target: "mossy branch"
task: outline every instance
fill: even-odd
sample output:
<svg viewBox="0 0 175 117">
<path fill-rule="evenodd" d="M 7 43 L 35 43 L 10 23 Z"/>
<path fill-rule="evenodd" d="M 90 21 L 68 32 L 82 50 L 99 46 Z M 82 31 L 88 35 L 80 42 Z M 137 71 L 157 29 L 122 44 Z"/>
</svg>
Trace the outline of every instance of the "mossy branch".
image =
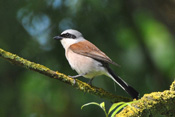
<svg viewBox="0 0 175 117">
<path fill-rule="evenodd" d="M 118 114 L 117 113 L 116 117 L 148 117 L 152 115 L 152 116 L 159 115 L 165 115 L 169 117 L 175 117 L 175 80 L 170 87 L 170 90 L 166 90 L 162 92 L 154 92 L 149 94 L 145 94 L 142 98 L 135 102 L 130 105 L 132 106 L 128 106 L 124 109 Z"/>
<path fill-rule="evenodd" d="M 161 92 L 154 92 L 149 94 L 145 94 L 142 98 L 135 102 L 130 105 L 132 106 L 128 106 L 123 109 L 120 113 L 115 116 L 118 117 L 130 117 L 147 116 L 159 114 L 162 115 L 171 116 L 175 116 L 175 105 L 174 107 L 175 101 L 175 80 L 170 87 L 170 90 L 168 90 Z M 58 72 L 59 71 L 54 71 L 42 65 L 32 62 L 29 61 L 16 55 L 9 52 L 5 51 L 2 49 L 0 49 L 0 57 L 12 63 L 40 73 L 42 74 L 61 81 L 72 86 L 73 87 L 81 91 L 96 95 L 97 96 L 110 100 L 112 102 L 120 102 L 122 101 L 127 102 L 132 100 L 129 98 L 124 97 L 120 96 L 117 96 L 104 90 L 103 89 L 92 86 L 89 85 L 81 81 L 76 79 L 76 83 L 74 85 L 74 79 L 71 78 L 66 75 L 63 74 Z"/>
<path fill-rule="evenodd" d="M 76 79 L 76 82 L 71 78 L 66 75 L 61 73 L 57 71 L 54 71 L 42 65 L 32 62 L 29 61 L 23 58 L 9 52 L 5 51 L 4 50 L 0 48 L 0 57 L 12 63 L 26 68 L 40 73 L 42 74 L 58 80 L 70 85 L 75 88 L 81 91 L 96 95 L 97 96 L 110 100 L 112 102 L 118 102 L 123 101 L 128 102 L 126 101 L 131 101 L 131 98 L 124 97 L 115 95 L 104 90 L 103 89 L 88 85 L 88 84 Z"/>
</svg>

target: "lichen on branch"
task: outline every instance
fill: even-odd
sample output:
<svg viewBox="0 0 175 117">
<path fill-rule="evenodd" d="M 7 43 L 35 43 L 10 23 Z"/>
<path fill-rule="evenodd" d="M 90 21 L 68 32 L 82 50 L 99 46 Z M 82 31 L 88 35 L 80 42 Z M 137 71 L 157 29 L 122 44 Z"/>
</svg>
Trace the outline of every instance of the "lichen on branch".
<svg viewBox="0 0 175 117">
<path fill-rule="evenodd" d="M 122 110 L 119 114 L 116 115 L 116 117 L 148 117 L 152 115 L 152 116 L 159 115 L 165 115 L 171 117 L 175 117 L 175 84 L 175 80 L 170 87 L 170 90 L 166 90 L 162 92 L 155 92 L 148 94 L 146 94 L 140 99 L 134 103 L 131 104 L 131 106 L 128 106 Z"/>
<path fill-rule="evenodd" d="M 110 100 L 112 102 L 118 102 L 123 101 L 127 102 L 133 100 L 130 98 L 124 97 L 115 95 L 104 90 L 103 89 L 88 85 L 88 84 L 76 79 L 76 81 L 70 77 L 69 77 L 66 75 L 57 71 L 54 71 L 50 69 L 45 66 L 32 62 L 16 55 L 6 51 L 0 48 L 0 57 L 12 63 L 26 68 L 40 73 L 42 74 L 61 81 L 72 86 L 81 91 L 96 95 L 97 96 Z"/>
</svg>

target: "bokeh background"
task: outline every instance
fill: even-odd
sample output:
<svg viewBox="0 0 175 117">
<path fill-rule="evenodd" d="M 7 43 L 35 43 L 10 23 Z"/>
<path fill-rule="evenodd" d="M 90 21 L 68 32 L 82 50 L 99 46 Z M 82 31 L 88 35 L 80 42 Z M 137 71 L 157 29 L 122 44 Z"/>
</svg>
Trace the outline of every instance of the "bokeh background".
<svg viewBox="0 0 175 117">
<path fill-rule="evenodd" d="M 31 61 L 42 64 L 54 70 L 57 70 L 68 75 L 76 75 L 76 72 L 71 69 L 65 57 L 63 48 L 59 41 L 51 39 L 66 29 L 72 28 L 79 30 L 83 34 L 85 38 L 92 42 L 109 56 L 114 61 L 121 65 L 121 67 L 111 66 L 114 71 L 127 82 L 138 90 L 141 96 L 147 93 L 169 89 L 169 86 L 175 77 L 175 32 L 175 2 L 172 0 L 165 1 L 161 0 L 148 1 L 142 0 L 57 0 L 0 0 L 0 48 L 18 55 Z M 81 111 L 81 106 L 86 103 L 94 101 L 99 103 L 104 101 L 107 105 L 108 109 L 111 103 L 105 100 L 90 94 L 81 92 L 68 85 L 40 74 L 12 64 L 0 58 L 0 117 L 7 117 L 79 117 L 90 117 L 104 116 L 103 110 L 95 106 L 86 107 Z M 115 94 L 130 97 L 116 84 L 116 92 L 115 90 L 113 81 L 105 76 L 100 76 L 93 81 L 93 85 L 100 87 Z M 88 80 L 79 77 L 80 80 L 87 82 Z"/>
</svg>

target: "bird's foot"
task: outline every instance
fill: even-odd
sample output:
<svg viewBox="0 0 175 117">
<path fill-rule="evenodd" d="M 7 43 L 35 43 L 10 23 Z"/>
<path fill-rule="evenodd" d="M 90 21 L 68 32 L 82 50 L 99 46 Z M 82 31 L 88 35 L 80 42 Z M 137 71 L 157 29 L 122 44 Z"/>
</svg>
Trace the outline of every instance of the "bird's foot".
<svg viewBox="0 0 175 117">
<path fill-rule="evenodd" d="M 70 77 L 74 79 L 73 85 L 74 83 L 74 86 L 76 82 L 76 78 L 83 76 L 84 75 L 81 74 L 73 76 L 67 75 Z"/>
</svg>

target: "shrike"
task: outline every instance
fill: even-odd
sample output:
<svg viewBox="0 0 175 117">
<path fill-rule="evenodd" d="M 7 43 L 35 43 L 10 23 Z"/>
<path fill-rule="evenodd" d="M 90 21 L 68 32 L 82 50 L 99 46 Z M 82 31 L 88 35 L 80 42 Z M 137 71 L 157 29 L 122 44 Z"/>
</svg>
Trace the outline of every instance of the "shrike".
<svg viewBox="0 0 175 117">
<path fill-rule="evenodd" d="M 139 94 L 135 89 L 130 86 L 118 76 L 114 74 L 114 73 L 109 67 L 109 63 L 111 64 L 118 65 L 114 62 L 104 53 L 93 44 L 85 39 L 79 31 L 71 29 L 69 29 L 64 31 L 63 31 L 60 36 L 55 36 L 54 39 L 59 40 L 60 40 L 65 50 L 65 55 L 72 69 L 73 69 L 79 74 L 75 76 L 71 76 L 72 78 L 76 78 L 81 76 L 91 79 L 90 82 L 91 82 L 94 77 L 97 76 L 101 75 L 105 75 L 109 77 L 128 93 L 132 98 L 136 98 L 137 99 Z"/>
</svg>

